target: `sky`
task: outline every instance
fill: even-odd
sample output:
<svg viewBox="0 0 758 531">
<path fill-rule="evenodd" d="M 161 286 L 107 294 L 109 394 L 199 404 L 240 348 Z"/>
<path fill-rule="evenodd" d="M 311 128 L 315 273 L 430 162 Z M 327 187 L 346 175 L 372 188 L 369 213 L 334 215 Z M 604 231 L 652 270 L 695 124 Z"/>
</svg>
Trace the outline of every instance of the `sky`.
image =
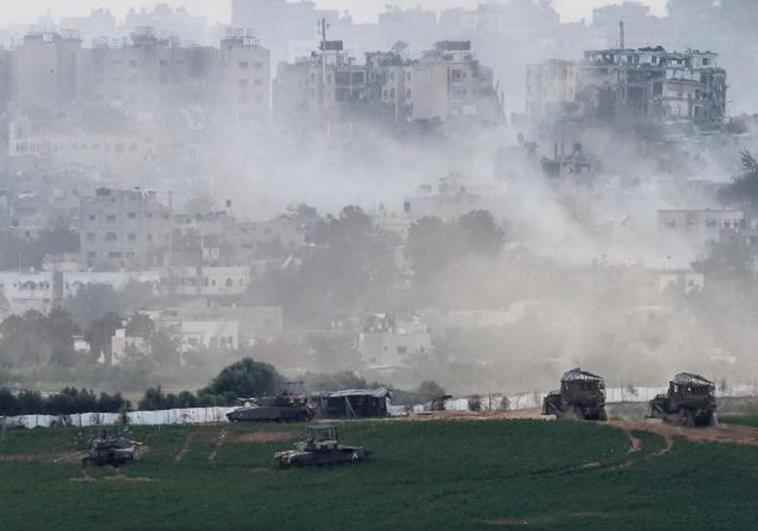
<svg viewBox="0 0 758 531">
<path fill-rule="evenodd" d="M 87 15 L 93 8 L 104 7 L 109 9 L 120 19 L 131 6 L 138 9 L 144 6 L 151 6 L 160 1 L 175 6 L 183 6 L 193 13 L 206 15 L 211 23 L 220 22 L 225 23 L 229 21 L 231 0 L 29 0 L 0 0 L 0 12 L 2 12 L 2 25 L 30 22 L 49 12 L 55 18 L 64 15 Z M 318 5 L 327 8 L 350 11 L 356 21 L 362 22 L 375 20 L 377 13 L 383 11 L 385 5 L 389 4 L 410 7 L 418 5 L 431 9 L 440 10 L 448 7 L 465 5 L 472 7 L 485 0 L 315 0 Z M 575 21 L 583 18 L 590 20 L 593 7 L 617 3 L 622 0 L 552 0 L 564 21 Z M 656 14 L 664 14 L 666 0 L 646 0 Z"/>
</svg>

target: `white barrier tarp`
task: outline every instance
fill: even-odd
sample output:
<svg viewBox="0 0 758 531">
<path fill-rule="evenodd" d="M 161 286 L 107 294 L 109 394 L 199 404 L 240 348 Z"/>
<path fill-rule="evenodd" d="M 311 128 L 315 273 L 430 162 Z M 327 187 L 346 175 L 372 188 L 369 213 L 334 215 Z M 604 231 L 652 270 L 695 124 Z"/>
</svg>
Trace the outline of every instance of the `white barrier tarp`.
<svg viewBox="0 0 758 531">
<path fill-rule="evenodd" d="M 229 407 L 209 407 L 207 408 L 192 408 L 155 411 L 136 411 L 127 413 L 129 425 L 142 426 L 202 424 L 221 423 L 228 422 L 226 414 L 237 408 Z M 6 427 L 47 428 L 54 426 L 70 426 L 85 427 L 112 426 L 120 423 L 121 415 L 117 413 L 83 413 L 81 414 L 55 416 L 49 415 L 25 415 L 5 418 L 3 422 Z"/>
<path fill-rule="evenodd" d="M 223 423 L 229 422 L 225 415 L 237 408 L 231 407 L 207 407 L 164 410 L 158 411 L 135 411 L 127 413 L 129 424 L 137 426 L 184 425 Z M 112 426 L 120 423 L 120 413 L 83 413 L 79 414 L 58 416 L 44 415 L 26 415 L 2 418 L 1 424 L 6 427 L 47 428 L 54 426 L 72 426 L 85 427 Z M 503 409 L 506 404 L 509 411 L 516 411 L 541 408 L 543 399 L 546 393 L 538 391 L 511 395 L 495 394 L 478 394 L 482 411 Z M 630 386 L 623 388 L 606 388 L 606 403 L 646 403 L 658 394 L 667 392 L 667 387 L 635 387 Z M 717 390 L 717 396 L 739 398 L 756 396 L 756 384 L 736 384 L 730 386 L 725 390 Z M 469 411 L 469 397 L 446 399 L 445 409 L 449 411 Z M 387 411 L 393 416 L 404 414 L 407 408 L 401 406 L 390 406 Z M 418 413 L 428 409 L 431 403 L 424 405 L 413 406 L 413 412 Z"/>
</svg>

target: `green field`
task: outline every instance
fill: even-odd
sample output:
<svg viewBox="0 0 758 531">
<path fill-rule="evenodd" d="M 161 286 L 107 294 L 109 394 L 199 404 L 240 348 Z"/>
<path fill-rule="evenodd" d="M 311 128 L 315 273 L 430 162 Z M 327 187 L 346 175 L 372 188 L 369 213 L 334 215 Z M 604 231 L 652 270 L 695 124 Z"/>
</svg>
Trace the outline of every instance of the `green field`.
<svg viewBox="0 0 758 531">
<path fill-rule="evenodd" d="M 724 423 L 750 426 L 754 427 L 758 427 L 758 414 L 752 413 L 753 414 L 733 415 L 723 416 L 719 416 L 719 421 Z"/>
<path fill-rule="evenodd" d="M 343 443 L 364 445 L 375 453 L 365 465 L 279 471 L 272 466 L 272 452 L 290 447 L 291 441 L 270 441 L 300 434 L 305 426 L 291 425 L 136 428 L 134 436 L 149 448 L 141 461 L 123 469 L 119 479 L 111 469 L 89 470 L 86 477 L 71 455 L 89 434 L 71 428 L 10 432 L 0 435 L 0 498 L 2 505 L 0 529 L 108 529 L 128 529 L 375 530 L 581 529 L 590 530 L 745 530 L 758 528 L 758 506 L 755 502 L 755 487 L 758 482 L 758 448 L 723 444 L 698 444 L 677 440 L 669 452 L 659 455 L 666 446 L 662 437 L 646 432 L 633 432 L 641 448 L 629 454 L 633 442 L 627 434 L 611 427 L 569 422 L 452 420 L 416 422 L 366 421 L 345 423 L 340 426 Z"/>
</svg>

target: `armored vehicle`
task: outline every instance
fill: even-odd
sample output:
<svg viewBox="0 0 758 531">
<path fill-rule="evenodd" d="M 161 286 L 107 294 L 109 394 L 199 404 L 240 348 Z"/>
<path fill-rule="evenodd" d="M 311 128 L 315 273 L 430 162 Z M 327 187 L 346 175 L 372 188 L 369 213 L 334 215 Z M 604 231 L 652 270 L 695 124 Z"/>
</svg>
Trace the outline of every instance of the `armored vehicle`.
<svg viewBox="0 0 758 531">
<path fill-rule="evenodd" d="M 706 426 L 714 425 L 716 421 L 715 414 L 716 409 L 715 390 L 714 383 L 698 375 L 689 373 L 679 373 L 670 381 L 668 392 L 657 396 L 650 402 L 649 417 L 662 419 L 666 422 L 687 427 Z"/>
<path fill-rule="evenodd" d="M 314 409 L 309 406 L 305 397 L 293 395 L 288 392 L 283 392 L 274 397 L 266 397 L 248 400 L 245 405 L 227 414 L 227 418 L 233 422 L 245 421 L 254 422 L 272 422 L 307 421 L 313 418 L 315 414 Z"/>
<path fill-rule="evenodd" d="M 560 390 L 551 392 L 544 398 L 542 415 L 556 415 L 559 419 L 566 418 L 581 420 L 588 420 L 607 421 L 607 415 L 605 409 L 605 386 L 603 378 L 582 369 L 578 368 L 566 372 L 562 377 Z"/>
<path fill-rule="evenodd" d="M 111 465 L 117 467 L 133 461 L 137 458 L 137 451 L 140 444 L 132 440 L 112 434 L 104 433 L 99 437 L 92 440 L 88 449 L 85 455 L 82 459 L 82 465 L 85 466 L 92 464 L 99 466 Z"/>
<path fill-rule="evenodd" d="M 332 425 L 316 425 L 309 428 L 309 436 L 307 440 L 295 443 L 295 449 L 275 453 L 274 457 L 280 468 L 288 468 L 292 466 L 316 466 L 351 463 L 355 464 L 363 462 L 370 453 L 362 447 L 347 446 L 339 444 L 336 427 Z"/>
</svg>

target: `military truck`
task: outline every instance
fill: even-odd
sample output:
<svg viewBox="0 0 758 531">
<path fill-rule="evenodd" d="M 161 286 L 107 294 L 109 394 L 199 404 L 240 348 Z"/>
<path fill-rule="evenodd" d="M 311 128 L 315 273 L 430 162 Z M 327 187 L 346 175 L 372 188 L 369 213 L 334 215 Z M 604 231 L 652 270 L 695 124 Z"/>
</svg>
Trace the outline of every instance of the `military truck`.
<svg viewBox="0 0 758 531">
<path fill-rule="evenodd" d="M 713 426 L 716 422 L 715 413 L 716 409 L 715 388 L 714 383 L 699 375 L 684 372 L 678 374 L 670 381 L 668 390 L 666 394 L 660 394 L 650 401 L 648 418 L 662 418 L 665 422 L 687 427 Z"/>
<path fill-rule="evenodd" d="M 591 420 L 606 421 L 607 417 L 605 406 L 605 386 L 603 378 L 580 368 L 576 368 L 567 372 L 562 376 L 560 390 L 548 393 L 543 402 L 543 415 L 554 415 L 561 419 Z"/>
<path fill-rule="evenodd" d="M 100 436 L 91 440 L 89 447 L 82 459 L 82 466 L 86 467 L 89 463 L 98 466 L 104 466 L 109 465 L 114 467 L 118 467 L 131 462 L 137 458 L 137 451 L 141 443 L 122 437 L 112 433 L 102 433 Z"/>
<path fill-rule="evenodd" d="M 282 469 L 297 466 L 318 466 L 338 464 L 355 464 L 363 462 L 370 453 L 362 447 L 348 446 L 339 444 L 336 425 L 315 425 L 309 427 L 309 436 L 307 440 L 295 443 L 295 449 L 274 453 L 274 459 Z"/>
<path fill-rule="evenodd" d="M 267 397 L 251 399 L 247 399 L 245 405 L 227 414 L 227 418 L 232 422 L 274 422 L 309 421 L 314 417 L 315 411 L 307 402 L 306 397 L 294 395 L 285 391 L 273 397 Z"/>
</svg>

